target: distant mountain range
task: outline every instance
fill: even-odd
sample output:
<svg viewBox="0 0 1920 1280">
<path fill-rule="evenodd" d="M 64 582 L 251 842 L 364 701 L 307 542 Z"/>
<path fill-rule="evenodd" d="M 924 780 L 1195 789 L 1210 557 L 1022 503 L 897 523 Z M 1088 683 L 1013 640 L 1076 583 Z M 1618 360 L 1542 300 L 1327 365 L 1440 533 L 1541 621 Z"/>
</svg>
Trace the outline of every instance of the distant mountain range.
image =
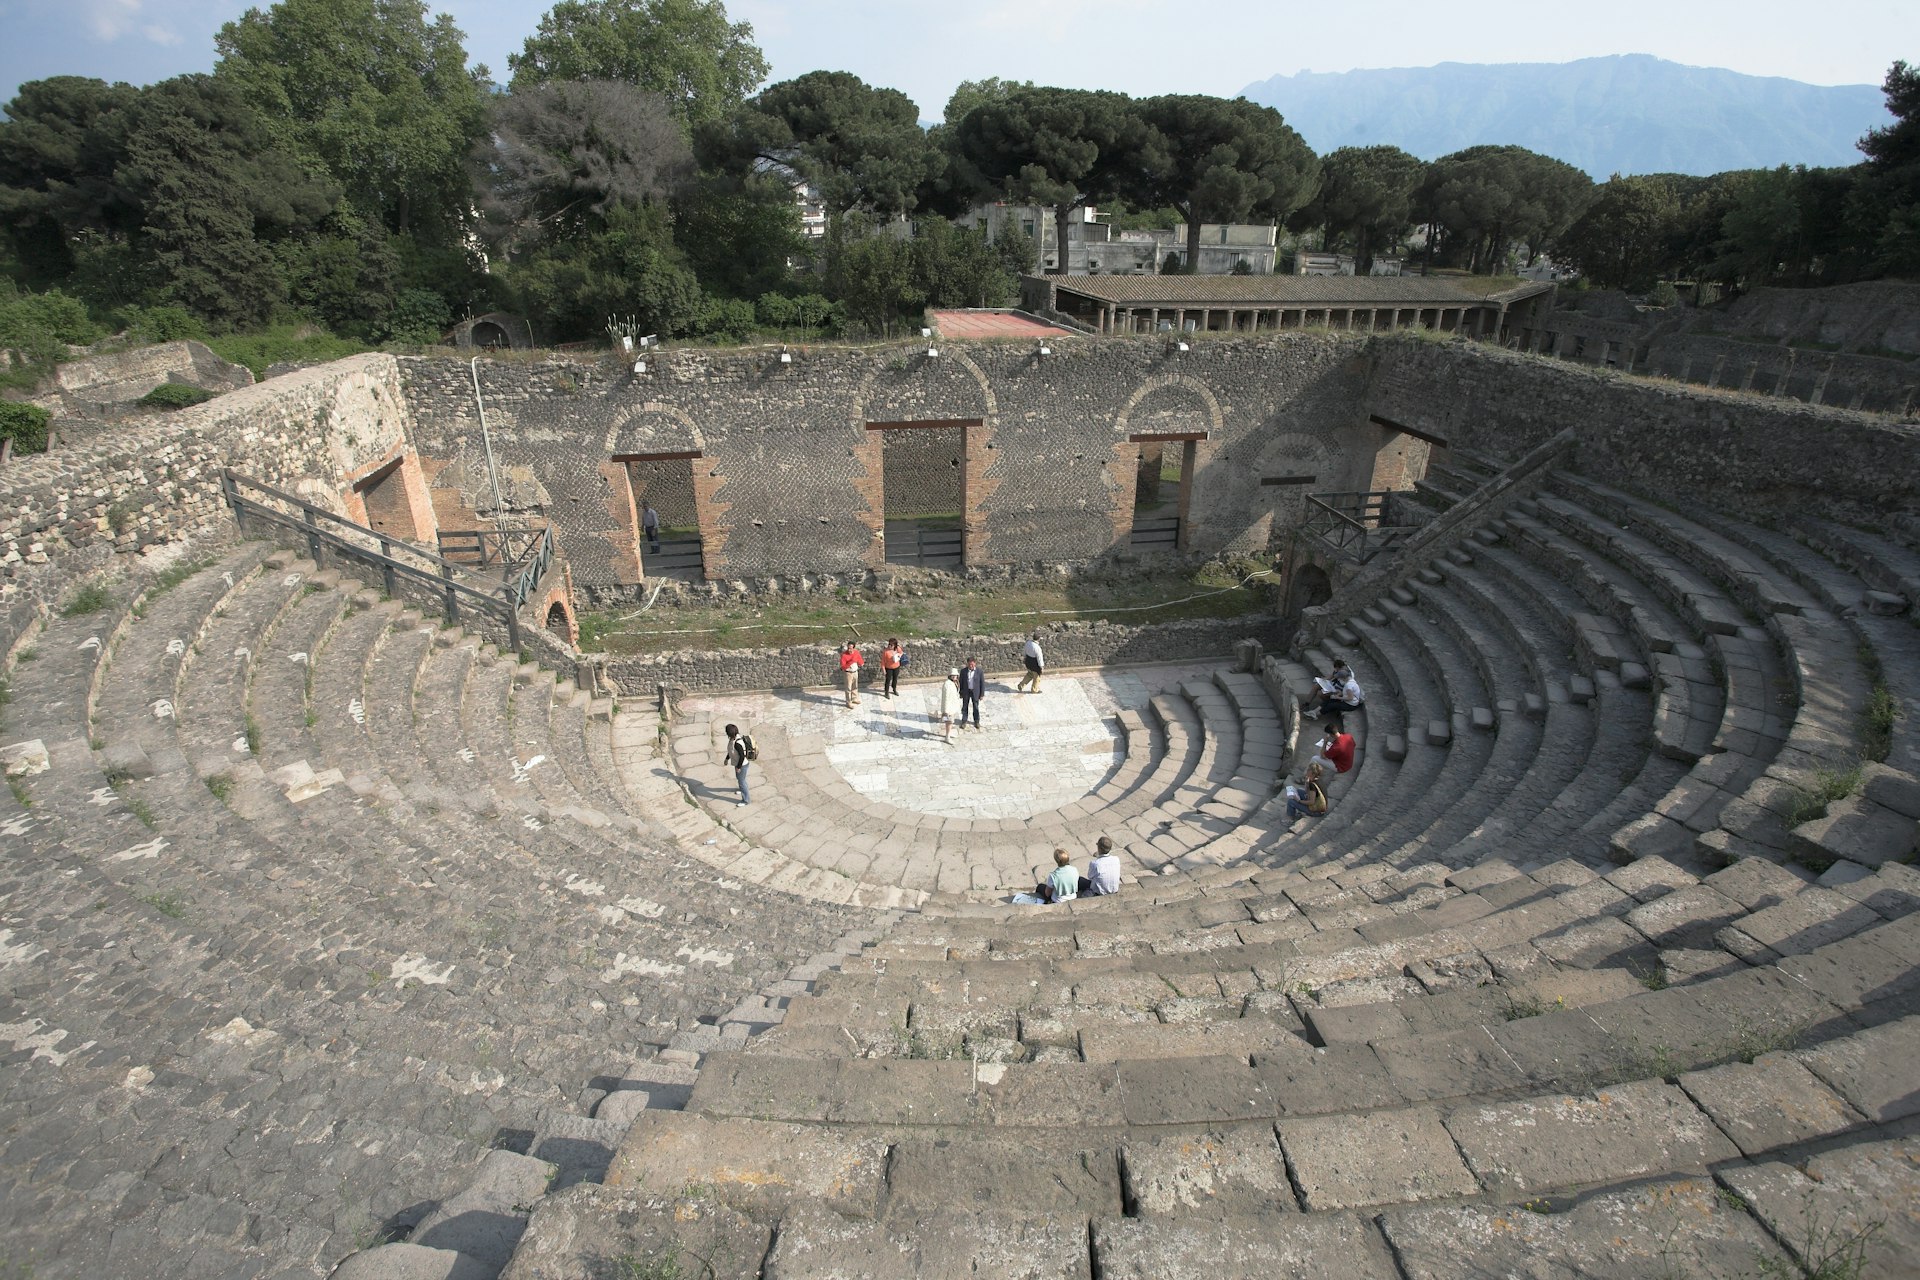
<svg viewBox="0 0 1920 1280">
<path fill-rule="evenodd" d="M 1557 63 L 1469 64 L 1275 76 L 1241 90 L 1247 99 L 1277 108 L 1316 152 L 1323 154 L 1346 145 L 1392 144 L 1427 160 L 1480 143 L 1515 144 L 1564 160 L 1603 180 L 1614 172 L 1699 174 L 1791 164 L 1846 166 L 1860 161 L 1856 139 L 1891 120 L 1880 85 L 1823 86 L 1676 63 L 1645 55 L 1617 55 Z"/>
</svg>

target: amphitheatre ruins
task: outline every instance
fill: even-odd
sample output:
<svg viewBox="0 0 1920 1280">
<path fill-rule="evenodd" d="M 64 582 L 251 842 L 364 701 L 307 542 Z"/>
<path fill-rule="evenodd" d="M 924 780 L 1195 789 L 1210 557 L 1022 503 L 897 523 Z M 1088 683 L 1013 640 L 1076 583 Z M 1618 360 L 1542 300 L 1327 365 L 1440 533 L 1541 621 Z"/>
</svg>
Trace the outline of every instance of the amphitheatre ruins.
<svg viewBox="0 0 1920 1280">
<path fill-rule="evenodd" d="M 294 371 L 0 467 L 5 793 L 0 793 L 0 1277 L 434 1277 L 1673 1277 L 1914 1275 L 1920 1267 L 1920 433 L 1911 416 L 1920 306 L 1894 285 L 1743 299 L 1752 332 L 1807 324 L 1822 346 L 1781 347 L 1517 297 L 1477 310 L 1443 300 L 1256 299 L 1169 329 L 1117 293 L 1005 319 L 1004 336 L 961 337 L 959 316 L 903 342 L 481 357 L 367 355 Z M 826 646 L 618 654 L 578 647 L 588 607 L 653 618 L 704 600 L 862 596 L 942 573 L 981 587 L 1217 560 L 1269 565 L 1264 613 L 1172 623 L 1046 622 L 1043 690 L 1016 696 L 1018 634 L 918 639 L 901 699 L 837 704 Z M 1300 700 L 1337 655 L 1368 693 L 1328 815 L 1289 823 L 1277 786 L 1309 756 L 1319 723 Z M 1122 891 L 1047 907 L 1009 905 L 1066 847 L 1081 866 L 1099 834 L 1121 847 Z M 928 728 L 929 689 L 970 653 L 990 670 L 985 725 L 950 747 Z M 752 804 L 739 805 L 717 733 L 730 718 L 756 737 Z M 1144 511 L 1141 459 L 1175 479 Z M 658 554 L 643 535 L 642 501 L 673 528 Z"/>
</svg>

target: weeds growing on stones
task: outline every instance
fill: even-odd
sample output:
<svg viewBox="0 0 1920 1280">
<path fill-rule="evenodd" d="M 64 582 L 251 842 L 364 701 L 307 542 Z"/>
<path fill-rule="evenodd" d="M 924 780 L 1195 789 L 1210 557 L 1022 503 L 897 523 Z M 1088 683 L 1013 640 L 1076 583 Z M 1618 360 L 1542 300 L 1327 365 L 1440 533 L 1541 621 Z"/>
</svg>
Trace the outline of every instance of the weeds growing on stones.
<svg viewBox="0 0 1920 1280">
<path fill-rule="evenodd" d="M 23 809 L 30 808 L 33 802 L 25 783 L 20 777 L 9 776 L 7 780 L 9 788 L 15 800 Z"/>
<path fill-rule="evenodd" d="M 1893 726 L 1899 714 L 1899 705 L 1889 689 L 1884 684 L 1876 684 L 1867 705 L 1863 719 L 1862 753 L 1867 760 L 1885 761 L 1890 751 Z"/>
<path fill-rule="evenodd" d="M 216 563 L 215 558 L 208 556 L 179 562 L 158 574 L 148 588 L 146 595 L 146 604 L 150 603 Z"/>
<path fill-rule="evenodd" d="M 223 772 L 206 777 L 204 781 L 207 788 L 215 797 L 223 803 L 227 803 L 235 782 L 230 774 Z"/>
<path fill-rule="evenodd" d="M 186 913 L 185 900 L 176 892 L 140 895 L 139 900 L 170 919 L 182 919 Z"/>
<path fill-rule="evenodd" d="M 60 611 L 62 617 L 72 618 L 99 612 L 108 607 L 111 602 L 111 595 L 103 584 L 93 582 L 85 585 L 73 594 Z"/>
<path fill-rule="evenodd" d="M 1801 789 L 1783 821 L 1790 830 L 1802 824 L 1827 816 L 1829 805 L 1852 794 L 1859 784 L 1861 771 L 1859 765 L 1845 771 L 1817 770 L 1812 785 Z"/>
</svg>

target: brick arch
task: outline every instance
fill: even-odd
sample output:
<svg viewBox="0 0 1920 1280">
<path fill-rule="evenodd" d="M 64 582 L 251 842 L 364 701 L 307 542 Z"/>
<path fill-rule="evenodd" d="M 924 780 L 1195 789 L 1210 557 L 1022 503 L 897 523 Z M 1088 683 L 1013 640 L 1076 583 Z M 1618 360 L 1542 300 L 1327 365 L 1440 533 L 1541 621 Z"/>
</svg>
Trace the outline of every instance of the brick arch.
<svg viewBox="0 0 1920 1280">
<path fill-rule="evenodd" d="M 1207 462 L 1224 426 L 1224 413 L 1212 390 L 1202 381 L 1184 374 L 1170 374 L 1144 379 L 1132 392 L 1116 416 L 1113 426 L 1112 455 L 1102 473 L 1107 487 L 1114 546 L 1125 548 L 1133 518 L 1135 477 L 1140 460 L 1141 444 L 1128 438 L 1135 434 L 1205 433 L 1206 438 L 1196 446 L 1196 467 Z"/>
<path fill-rule="evenodd" d="M 1271 550 L 1299 526 L 1304 516 L 1307 493 L 1334 487 L 1342 466 L 1339 451 L 1320 437 L 1300 432 L 1284 432 L 1269 438 L 1252 463 L 1252 473 L 1269 499 L 1269 509 L 1258 518 L 1267 525 L 1265 536 L 1255 540 Z"/>
<path fill-rule="evenodd" d="M 677 452 L 703 452 L 705 447 L 702 434 L 692 417 L 676 407 L 656 402 L 646 402 L 623 408 L 616 413 L 603 441 L 603 453 L 609 456 Z"/>
<path fill-rule="evenodd" d="M 982 514 L 986 500 L 999 484 L 992 445 L 999 415 L 998 397 L 987 374 L 964 351 L 945 347 L 939 357 L 926 357 L 924 351 L 910 348 L 905 369 L 889 368 L 888 361 L 899 361 L 899 351 L 875 357 L 855 390 L 850 425 L 856 437 L 851 450 L 858 468 L 854 481 L 859 500 L 857 515 L 872 533 L 867 562 L 877 566 L 884 563 L 884 511 L 882 433 L 866 430 L 869 422 L 958 419 L 978 422 L 964 429 L 963 550 L 966 564 L 988 563 L 990 530 Z M 978 395 L 952 395 L 951 387 L 967 388 L 948 369 L 968 374 Z M 895 374 L 894 385 L 881 389 L 880 378 L 886 374 Z M 931 395 L 926 382 L 929 378 L 938 380 Z"/>
</svg>

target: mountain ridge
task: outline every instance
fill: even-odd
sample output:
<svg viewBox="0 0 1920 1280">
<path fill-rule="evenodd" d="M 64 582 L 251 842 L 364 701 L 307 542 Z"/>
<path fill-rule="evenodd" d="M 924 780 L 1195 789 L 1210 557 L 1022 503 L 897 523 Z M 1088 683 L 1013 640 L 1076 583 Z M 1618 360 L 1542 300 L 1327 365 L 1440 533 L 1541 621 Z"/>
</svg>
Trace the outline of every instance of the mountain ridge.
<svg viewBox="0 0 1920 1280">
<path fill-rule="evenodd" d="M 1240 91 L 1250 100 L 1277 108 L 1318 154 L 1351 145 L 1392 144 L 1427 160 L 1477 144 L 1515 144 L 1565 160 L 1602 181 L 1611 174 L 1673 172 L 1699 174 L 1791 164 L 1842 166 L 1859 162 L 1858 137 L 1891 120 L 1879 85 L 1818 86 L 1782 77 L 1752 76 L 1722 68 L 1694 67 L 1642 54 L 1623 54 L 1552 63 L 1439 63 L 1432 66 L 1275 75 Z"/>
</svg>

